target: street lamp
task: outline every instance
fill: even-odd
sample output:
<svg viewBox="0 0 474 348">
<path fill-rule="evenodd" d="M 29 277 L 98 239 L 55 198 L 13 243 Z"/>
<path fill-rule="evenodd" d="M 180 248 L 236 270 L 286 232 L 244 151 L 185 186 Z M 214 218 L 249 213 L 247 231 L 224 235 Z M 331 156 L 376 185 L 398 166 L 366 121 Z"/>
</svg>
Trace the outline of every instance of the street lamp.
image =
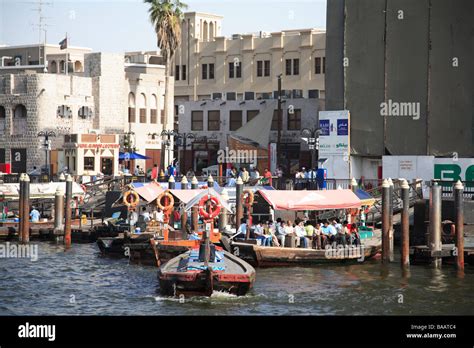
<svg viewBox="0 0 474 348">
<path fill-rule="evenodd" d="M 176 142 L 177 147 L 178 145 L 178 157 L 179 155 L 179 146 L 183 146 L 183 163 L 185 167 L 186 166 L 186 162 L 187 142 L 188 138 L 191 142 L 192 141 L 196 139 L 196 135 L 193 133 L 181 133 L 175 132 Z M 184 167 L 184 171 L 183 176 L 186 172 L 186 168 Z"/>
<path fill-rule="evenodd" d="M 41 131 L 37 133 L 38 138 L 39 137 L 44 137 L 44 141 L 43 145 L 45 150 L 45 158 L 46 172 L 48 176 L 48 180 L 50 177 L 50 168 L 49 153 L 51 150 L 51 142 L 50 137 L 56 137 L 56 135 L 54 131 Z"/>
<path fill-rule="evenodd" d="M 304 128 L 301 130 L 301 134 L 303 137 L 306 133 L 309 137 L 303 139 L 307 139 L 308 145 L 311 152 L 311 181 L 313 184 L 314 174 L 313 176 L 314 170 L 314 169 L 318 169 L 319 153 L 319 136 L 322 132 L 321 128 Z M 314 166 L 314 154 L 316 154 L 316 166 Z"/>
<path fill-rule="evenodd" d="M 173 130 L 164 130 L 161 132 L 161 136 L 164 137 L 166 136 L 167 138 L 161 142 L 163 143 L 168 151 L 168 163 L 166 164 L 166 168 L 169 164 L 171 156 L 170 152 L 171 144 L 172 144 L 171 137 L 178 135 L 176 134 L 178 133 Z"/>
</svg>

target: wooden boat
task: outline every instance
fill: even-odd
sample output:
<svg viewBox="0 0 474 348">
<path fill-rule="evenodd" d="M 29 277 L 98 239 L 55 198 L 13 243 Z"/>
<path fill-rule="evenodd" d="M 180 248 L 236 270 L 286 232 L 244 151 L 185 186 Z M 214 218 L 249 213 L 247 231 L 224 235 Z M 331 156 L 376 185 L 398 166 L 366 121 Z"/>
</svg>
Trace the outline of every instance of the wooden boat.
<svg viewBox="0 0 474 348">
<path fill-rule="evenodd" d="M 160 288 L 160 292 L 164 295 L 173 296 L 182 295 L 200 295 L 209 296 L 215 291 L 221 291 L 230 293 L 239 296 L 245 295 L 252 287 L 255 280 L 255 270 L 251 265 L 234 255 L 216 246 L 215 259 L 209 261 L 207 265 L 199 256 L 199 248 L 194 248 L 174 258 L 159 268 L 158 277 Z"/>
<path fill-rule="evenodd" d="M 262 246 L 256 244 L 252 242 L 248 243 L 244 241 L 231 243 L 231 252 L 252 265 L 258 267 L 273 267 L 288 266 L 315 265 L 333 263 L 351 263 L 363 262 L 373 257 L 381 251 L 381 239 L 377 236 L 363 240 L 362 247 L 346 247 L 338 246 L 327 249 L 289 248 Z"/>
</svg>

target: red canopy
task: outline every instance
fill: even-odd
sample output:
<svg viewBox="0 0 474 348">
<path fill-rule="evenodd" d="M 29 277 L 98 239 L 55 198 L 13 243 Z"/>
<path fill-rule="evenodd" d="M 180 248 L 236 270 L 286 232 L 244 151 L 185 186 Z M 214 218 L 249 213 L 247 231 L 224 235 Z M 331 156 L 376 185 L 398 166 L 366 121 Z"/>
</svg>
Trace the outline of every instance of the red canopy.
<svg viewBox="0 0 474 348">
<path fill-rule="evenodd" d="M 276 210 L 290 210 L 294 211 L 311 210 L 322 210 L 341 209 L 360 208 L 361 204 L 360 200 L 352 191 L 347 189 L 342 190 L 308 190 L 296 191 L 274 190 L 258 190 L 258 193 Z"/>
</svg>

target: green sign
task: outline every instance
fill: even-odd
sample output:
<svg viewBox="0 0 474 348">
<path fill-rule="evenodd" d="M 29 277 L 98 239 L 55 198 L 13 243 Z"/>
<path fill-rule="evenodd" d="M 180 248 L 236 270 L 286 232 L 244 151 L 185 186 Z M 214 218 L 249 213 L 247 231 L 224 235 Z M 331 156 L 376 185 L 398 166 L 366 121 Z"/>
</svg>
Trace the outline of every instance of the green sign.
<svg viewBox="0 0 474 348">
<path fill-rule="evenodd" d="M 434 178 L 440 180 L 449 181 L 453 181 L 455 182 L 459 180 L 467 182 L 465 186 L 470 187 L 474 187 L 474 164 L 467 167 L 464 173 L 461 166 L 457 164 L 434 164 Z M 442 183 L 443 186 L 452 186 L 452 184 L 448 183 Z M 465 179 L 462 178 L 463 174 Z"/>
</svg>

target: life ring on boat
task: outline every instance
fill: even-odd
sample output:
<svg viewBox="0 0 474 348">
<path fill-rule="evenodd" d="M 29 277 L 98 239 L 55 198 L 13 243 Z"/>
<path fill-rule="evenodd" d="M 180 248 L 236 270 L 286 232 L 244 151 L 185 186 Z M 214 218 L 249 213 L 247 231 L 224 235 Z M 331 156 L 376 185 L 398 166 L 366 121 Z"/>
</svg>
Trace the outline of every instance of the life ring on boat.
<svg viewBox="0 0 474 348">
<path fill-rule="evenodd" d="M 202 197 L 198 204 L 199 214 L 204 220 L 211 220 L 215 218 L 219 215 L 221 208 L 219 201 L 216 197 L 212 196 L 206 196 Z M 208 201 L 210 201 L 212 206 L 211 205 L 210 212 L 206 211 L 206 205 Z"/>
<path fill-rule="evenodd" d="M 137 206 L 139 202 L 139 195 L 134 191 L 130 190 L 126 192 L 125 192 L 123 196 L 123 204 L 130 208 L 133 208 Z"/>
<path fill-rule="evenodd" d="M 164 192 L 158 196 L 157 201 L 157 206 L 162 210 L 169 210 L 173 208 L 174 204 L 174 198 L 170 192 L 166 191 Z M 162 202 L 162 201 L 165 197 L 168 198 L 168 204 L 165 206 Z"/>
<path fill-rule="evenodd" d="M 253 205 L 254 201 L 254 194 L 252 190 L 248 189 L 247 189 L 243 191 L 242 196 L 242 204 L 248 206 L 249 206 Z"/>
</svg>

